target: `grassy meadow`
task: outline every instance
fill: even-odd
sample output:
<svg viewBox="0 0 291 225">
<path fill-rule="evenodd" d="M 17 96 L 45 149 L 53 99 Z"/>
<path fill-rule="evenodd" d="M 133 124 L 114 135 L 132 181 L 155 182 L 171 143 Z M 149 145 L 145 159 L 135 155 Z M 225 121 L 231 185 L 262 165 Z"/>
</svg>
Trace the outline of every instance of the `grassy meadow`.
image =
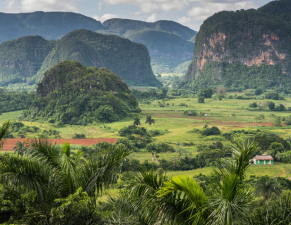
<svg viewBox="0 0 291 225">
<path fill-rule="evenodd" d="M 218 127 L 222 133 L 234 130 L 254 130 L 258 129 L 265 130 L 271 130 L 284 138 L 291 137 L 291 126 L 274 127 L 273 124 L 276 116 L 289 117 L 290 113 L 286 111 L 282 112 L 269 111 L 268 109 L 261 111 L 250 111 L 248 107 L 250 103 L 256 102 L 259 106 L 270 100 L 252 100 L 226 99 L 219 100 L 211 99 L 205 99 L 205 103 L 198 103 L 197 98 L 177 98 L 165 101 L 165 107 L 159 107 L 158 101 L 153 101 L 149 104 L 140 103 L 140 107 L 142 111 L 140 115 L 141 119 L 141 127 L 150 128 L 145 122 L 146 115 L 151 115 L 155 122 L 152 126 L 152 130 L 159 130 L 163 135 L 154 137 L 154 143 L 160 143 L 165 142 L 175 147 L 180 143 L 185 143 L 194 142 L 192 146 L 180 146 L 191 156 L 198 154 L 197 145 L 202 144 L 209 144 L 219 141 L 223 143 L 230 143 L 222 135 L 218 136 L 202 136 L 201 134 L 190 132 L 194 129 L 202 129 L 205 125 Z M 121 138 L 118 134 L 118 130 L 133 123 L 132 118 L 128 118 L 120 122 L 102 124 L 98 123 L 94 123 L 87 126 L 69 125 L 56 126 L 51 124 L 45 123 L 26 121 L 21 121 L 28 126 L 36 126 L 42 129 L 53 129 L 59 131 L 61 138 L 72 138 L 75 133 L 85 134 L 87 138 Z M 276 162 L 274 166 L 264 166 L 252 165 L 248 172 L 248 175 L 268 175 L 272 177 L 278 176 L 291 177 L 291 165 Z M 211 173 L 212 168 L 207 167 L 190 171 L 167 172 L 169 176 L 186 174 L 193 176 L 201 173 L 207 175 Z M 132 153 L 130 158 L 137 159 L 141 162 L 145 160 L 151 161 L 151 153 L 142 150 L 141 152 Z M 20 110 L 15 112 L 3 113 L 0 117 L 0 123 L 7 120 L 16 121 L 21 113 Z M 180 153 L 160 153 L 160 159 L 165 159 L 170 160 L 178 157 Z M 286 108 L 291 107 L 291 99 L 286 97 L 286 100 L 271 100 L 277 104 L 284 104 Z M 196 110 L 199 116 L 192 116 L 184 115 L 184 111 Z M 257 118 L 262 114 L 266 117 L 262 120 Z M 183 103 L 188 106 L 178 106 Z M 237 93 L 230 93 L 227 95 L 234 95 Z M 207 116 L 203 115 L 207 112 Z"/>
</svg>

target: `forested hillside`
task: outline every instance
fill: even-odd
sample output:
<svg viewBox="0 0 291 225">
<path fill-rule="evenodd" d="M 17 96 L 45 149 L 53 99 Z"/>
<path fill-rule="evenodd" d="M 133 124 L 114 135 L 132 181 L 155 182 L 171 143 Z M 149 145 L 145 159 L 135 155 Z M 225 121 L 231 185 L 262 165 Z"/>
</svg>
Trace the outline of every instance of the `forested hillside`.
<svg viewBox="0 0 291 225">
<path fill-rule="evenodd" d="M 124 19 L 111 19 L 104 22 L 104 30 L 98 30 L 97 33 L 108 34 L 113 34 L 130 39 L 132 41 L 144 44 L 148 48 L 150 55 L 152 68 L 155 73 L 171 72 L 184 73 L 184 65 L 187 61 L 187 67 L 193 56 L 193 53 L 195 38 L 197 32 L 187 27 L 172 21 L 159 21 L 152 23 L 134 20 Z"/>
<path fill-rule="evenodd" d="M 74 61 L 63 61 L 46 72 L 42 81 L 38 84 L 37 91 L 37 96 L 29 110 L 24 112 L 24 118 L 31 120 L 35 120 L 48 121 L 49 123 L 68 124 L 76 124 L 85 125 L 94 122 L 110 122 L 117 121 L 125 117 L 131 112 L 139 112 L 138 103 L 135 97 L 131 93 L 127 86 L 116 74 L 112 73 L 109 69 L 105 68 L 98 69 L 93 67 L 88 67 L 82 66 L 80 62 Z"/>
<path fill-rule="evenodd" d="M 147 47 L 152 60 L 151 62 L 154 71 L 160 73 L 162 72 L 173 71 L 175 67 L 179 66 L 181 64 L 191 60 L 193 56 L 194 43 L 186 40 L 179 36 L 168 32 L 163 31 L 149 30 L 145 30 L 130 34 L 127 38 L 132 41 L 144 44 Z"/>
<path fill-rule="evenodd" d="M 204 22 L 196 38 L 194 54 L 194 58 L 184 78 L 184 82 L 193 87 L 198 88 L 206 86 L 212 86 L 223 85 L 231 89 L 242 88 L 271 88 L 282 87 L 288 88 L 291 83 L 290 74 L 291 76 L 291 60 L 290 58 L 291 46 L 290 38 L 291 34 L 291 22 L 290 18 L 291 2 L 287 0 L 274 1 L 257 10 L 252 9 L 233 12 L 220 12 L 209 18 Z"/>
<path fill-rule="evenodd" d="M 38 35 L 42 37 L 47 40 L 52 40 L 60 38 L 64 35 L 71 31 L 81 29 L 85 29 L 93 31 L 103 29 L 103 25 L 98 21 L 94 19 L 80 14 L 68 12 L 34 12 L 32 13 L 22 13 L 16 14 L 0 13 L 0 43 L 21 37 L 31 35 Z"/>
<path fill-rule="evenodd" d="M 35 75 L 40 68 L 43 62 L 56 43 L 55 41 L 48 41 L 39 36 L 29 36 L 27 37 L 23 37 L 16 40 L 10 41 L 0 44 L 0 86 L 6 86 L 9 84 L 20 84 L 22 83 L 31 84 L 35 83 L 30 78 Z"/>
<path fill-rule="evenodd" d="M 122 36 L 126 37 L 129 35 L 138 31 L 149 30 L 165 31 L 171 33 L 175 34 L 182 37 L 182 38 L 186 40 L 190 40 L 193 36 L 195 36 L 197 32 L 191 29 L 176 22 L 163 20 L 159 21 L 153 23 L 135 20 L 125 19 L 108 19 L 110 20 L 106 20 L 103 24 L 105 30 L 115 31 L 117 33 Z"/>
<path fill-rule="evenodd" d="M 23 37 L 18 39 L 0 44 L 0 85 L 4 86 L 8 85 L 13 86 L 32 86 L 41 81 L 43 77 L 44 72 L 63 60 L 77 60 L 86 66 L 90 66 L 99 68 L 104 67 L 108 68 L 119 75 L 127 84 L 141 86 L 161 86 L 161 83 L 157 80 L 152 71 L 150 64 L 150 57 L 148 51 L 144 45 L 138 43 L 134 43 L 129 40 L 113 35 L 104 35 L 86 30 L 79 30 L 71 32 L 58 41 L 47 41 L 38 36 Z"/>
</svg>

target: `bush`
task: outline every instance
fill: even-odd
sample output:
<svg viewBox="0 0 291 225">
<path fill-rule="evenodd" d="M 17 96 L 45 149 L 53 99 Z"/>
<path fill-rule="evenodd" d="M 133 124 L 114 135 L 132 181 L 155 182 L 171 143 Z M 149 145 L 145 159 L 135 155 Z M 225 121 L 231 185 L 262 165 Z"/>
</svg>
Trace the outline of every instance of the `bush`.
<svg viewBox="0 0 291 225">
<path fill-rule="evenodd" d="M 257 106 L 258 106 L 256 102 L 252 102 L 254 103 L 250 103 L 249 106 L 251 108 L 257 108 Z"/>
<path fill-rule="evenodd" d="M 165 152 L 175 152 L 175 151 L 174 147 L 168 144 L 164 143 L 160 143 L 156 144 L 154 143 L 152 144 L 148 144 L 146 148 L 147 151 L 150 152 L 154 152 L 158 153 Z"/>
<path fill-rule="evenodd" d="M 142 136 L 143 136 L 147 135 L 147 131 L 146 128 L 142 127 L 141 126 L 138 130 L 136 126 L 132 125 L 129 126 L 125 127 L 119 130 L 118 132 L 120 136 L 124 137 L 129 136 L 135 134 Z"/>
<path fill-rule="evenodd" d="M 266 100 L 267 99 L 279 100 L 279 94 L 277 93 L 267 93 L 265 96 Z"/>
<path fill-rule="evenodd" d="M 264 92 L 260 89 L 256 89 L 255 91 L 255 95 L 260 95 Z"/>
<path fill-rule="evenodd" d="M 204 103 L 204 97 L 200 96 L 199 98 L 198 96 L 198 103 Z"/>
<path fill-rule="evenodd" d="M 211 97 L 213 94 L 213 90 L 210 88 L 203 88 L 203 90 L 202 88 L 198 94 L 199 97 L 210 98 L 211 98 Z"/>
<path fill-rule="evenodd" d="M 215 135 L 220 135 L 221 133 L 221 131 L 216 127 L 214 126 L 210 128 L 206 127 L 201 131 L 202 135 L 206 136 Z"/>
<path fill-rule="evenodd" d="M 73 139 L 82 139 L 86 138 L 85 134 L 81 134 L 75 133 L 75 136 L 74 134 Z"/>
</svg>

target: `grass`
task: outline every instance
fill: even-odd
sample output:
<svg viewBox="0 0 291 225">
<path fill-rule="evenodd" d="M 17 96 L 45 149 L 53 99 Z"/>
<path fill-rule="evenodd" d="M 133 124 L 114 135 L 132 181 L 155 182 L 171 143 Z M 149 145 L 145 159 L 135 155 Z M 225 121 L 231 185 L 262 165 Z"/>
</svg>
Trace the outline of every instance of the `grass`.
<svg viewBox="0 0 291 225">
<path fill-rule="evenodd" d="M 205 99 L 205 103 L 201 104 L 197 102 L 197 98 L 177 98 L 173 99 L 165 99 L 166 107 L 159 107 L 153 99 L 150 104 L 139 103 L 142 110 L 141 116 L 141 127 L 150 128 L 145 123 L 145 117 L 150 114 L 156 123 L 152 125 L 152 130 L 156 129 L 161 131 L 166 134 L 158 136 L 153 139 L 154 143 L 160 143 L 165 142 L 175 147 L 178 143 L 187 142 L 193 142 L 195 146 L 183 147 L 187 151 L 191 152 L 193 157 L 198 153 L 196 147 L 198 144 L 211 144 L 218 141 L 225 143 L 230 143 L 222 137 L 224 136 L 213 136 L 205 137 L 198 133 L 190 132 L 194 129 L 202 129 L 206 124 L 209 126 L 217 126 L 223 133 L 233 130 L 249 129 L 254 130 L 258 129 L 265 130 L 270 130 L 285 138 L 291 137 L 291 126 L 276 127 L 272 126 L 276 116 L 289 117 L 290 112 L 272 112 L 268 110 L 260 111 L 248 111 L 248 105 L 256 101 L 259 105 L 271 100 L 249 100 L 227 99 L 220 100 L 209 99 Z M 87 126 L 69 125 L 57 126 L 39 121 L 22 121 L 26 126 L 36 126 L 43 130 L 53 129 L 59 131 L 62 138 L 72 138 L 76 133 L 85 134 L 87 138 L 121 138 L 118 134 L 118 130 L 133 123 L 132 118 L 128 118 L 122 121 L 104 124 L 94 123 Z M 283 174 L 287 177 L 291 177 L 291 167 L 287 164 L 277 164 L 271 167 L 252 166 L 249 170 L 248 174 L 262 175 L 267 174 L 274 176 Z M 16 121 L 21 113 L 21 111 L 3 113 L 0 117 L 0 124 L 7 120 Z M 142 162 L 145 160 L 151 161 L 151 153 L 143 151 L 134 153 L 130 156 Z M 209 174 L 211 170 L 210 168 L 205 168 L 192 171 L 187 171 L 173 172 L 173 174 L 189 174 L 194 175 L 198 173 Z M 160 158 L 170 160 L 178 157 L 178 153 L 160 153 Z M 284 104 L 286 108 L 291 107 L 291 97 L 284 100 L 272 101 L 277 104 Z M 200 116 L 186 116 L 183 111 L 196 110 Z M 260 114 L 265 116 L 264 120 L 257 119 Z M 188 106 L 178 106 L 183 103 Z M 202 114 L 207 112 L 208 116 Z M 241 96 L 241 93 L 236 94 Z"/>
</svg>

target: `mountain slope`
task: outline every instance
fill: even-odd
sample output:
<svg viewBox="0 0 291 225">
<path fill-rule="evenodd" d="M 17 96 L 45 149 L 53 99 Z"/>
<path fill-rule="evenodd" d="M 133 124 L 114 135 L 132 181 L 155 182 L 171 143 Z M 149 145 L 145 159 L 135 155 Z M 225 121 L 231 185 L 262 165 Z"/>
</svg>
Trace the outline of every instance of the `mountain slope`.
<svg viewBox="0 0 291 225">
<path fill-rule="evenodd" d="M 123 19 L 110 19 L 103 22 L 104 29 L 117 32 L 120 36 L 126 37 L 131 34 L 139 31 L 148 30 L 166 31 L 177 35 L 180 36 L 186 40 L 190 40 L 191 38 L 197 34 L 197 32 L 187 27 L 173 21 L 167 21 L 163 20 L 159 21 L 153 23 L 135 20 Z"/>
<path fill-rule="evenodd" d="M 100 68 L 105 67 L 110 69 L 117 74 L 126 82 L 130 85 L 139 86 L 161 86 L 161 83 L 157 80 L 152 71 L 150 64 L 150 59 L 148 51 L 144 45 L 113 35 L 104 35 L 86 30 L 78 30 L 69 33 L 61 39 L 57 41 L 47 41 L 39 36 L 30 36 L 21 38 L 0 44 L 0 85 L 3 86 L 9 85 L 20 86 L 32 85 L 42 80 L 44 72 L 63 60 L 75 60 L 80 61 L 83 65 Z"/>
<path fill-rule="evenodd" d="M 85 125 L 94 121 L 107 122 L 117 121 L 125 117 L 131 112 L 136 112 L 140 111 L 136 98 L 132 95 L 127 85 L 115 74 L 105 67 L 100 69 L 82 66 L 80 62 L 74 61 L 64 61 L 57 64 L 52 68 L 45 72 L 44 77 L 37 87 L 37 96 L 29 110 L 25 111 L 24 115 L 27 119 L 44 120 L 50 123 L 65 124 L 74 124 Z"/>
<path fill-rule="evenodd" d="M 164 72 L 167 66 L 169 70 L 176 67 L 180 64 L 185 62 L 191 60 L 193 56 L 194 43 L 189 41 L 185 40 L 181 37 L 171 33 L 163 31 L 151 30 L 145 30 L 130 34 L 127 38 L 132 41 L 144 44 L 147 48 L 151 57 L 152 61 L 152 66 L 154 71 L 159 73 Z"/>
<path fill-rule="evenodd" d="M 71 32 L 62 38 L 46 58 L 37 76 L 40 80 L 42 73 L 57 63 L 66 60 L 79 60 L 84 66 L 103 67 L 108 68 L 119 75 L 128 85 L 148 86 L 162 86 L 153 73 L 150 64 L 150 59 L 148 51 L 144 45 L 131 42 L 130 40 L 119 37 L 115 35 L 104 35 L 86 30 L 80 30 Z"/>
<path fill-rule="evenodd" d="M 41 67 L 42 64 L 46 57 L 55 45 L 55 41 L 50 42 L 46 40 L 39 36 L 30 36 L 26 37 L 23 37 L 16 40 L 10 41 L 0 44 L 0 86 L 5 86 L 9 84 L 20 83 L 29 83 L 30 77 L 34 76 Z"/>
<path fill-rule="evenodd" d="M 132 41 L 144 44 L 148 48 L 150 55 L 152 68 L 155 73 L 160 73 L 183 72 L 180 68 L 179 64 L 183 64 L 191 60 L 193 56 L 193 51 L 195 39 L 195 36 L 197 32 L 187 27 L 172 21 L 159 21 L 152 23 L 134 20 L 124 19 L 111 19 L 104 22 L 104 30 L 98 30 L 97 33 L 108 34 L 113 34 L 130 39 Z"/>
<path fill-rule="evenodd" d="M 84 16 L 83 15 L 69 12 L 35 12 L 31 13 L 26 13 L 14 14 L 0 13 L 0 43 L 21 37 L 31 35 L 39 35 L 48 40 L 57 39 L 71 31 L 81 29 L 85 29 L 93 31 L 99 30 L 103 30 L 103 25 L 98 21 L 92 18 Z"/>
<path fill-rule="evenodd" d="M 286 0 L 282 0 L 272 2 L 257 10 L 242 10 L 234 12 L 220 12 L 209 18 L 202 25 L 199 32 L 196 37 L 196 40 L 193 60 L 184 78 L 184 82 L 198 88 L 205 86 L 222 85 L 232 88 L 253 88 L 286 87 L 291 84 L 291 61 L 290 57 L 291 49 L 291 44 L 290 40 L 291 34 L 291 25 L 290 16 L 291 2 Z"/>
</svg>

